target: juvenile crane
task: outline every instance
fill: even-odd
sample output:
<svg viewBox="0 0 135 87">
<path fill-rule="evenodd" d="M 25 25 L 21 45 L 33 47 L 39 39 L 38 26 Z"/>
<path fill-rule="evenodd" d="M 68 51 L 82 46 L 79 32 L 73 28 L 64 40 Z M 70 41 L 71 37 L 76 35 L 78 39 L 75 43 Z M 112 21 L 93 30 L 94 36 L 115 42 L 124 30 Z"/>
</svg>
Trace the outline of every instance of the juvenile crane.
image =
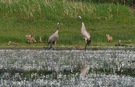
<svg viewBox="0 0 135 87">
<path fill-rule="evenodd" d="M 50 45 L 49 49 L 52 49 L 54 47 L 52 45 L 56 44 L 57 41 L 59 37 L 58 33 L 59 31 L 60 23 L 58 21 L 57 26 L 57 28 L 55 29 L 57 29 L 55 33 L 50 36 L 48 40 L 48 44 Z"/>
<path fill-rule="evenodd" d="M 85 49 L 86 51 L 86 47 L 91 44 L 91 37 L 86 28 L 83 21 L 81 16 L 78 17 L 81 19 L 82 24 L 81 29 L 81 33 L 86 43 L 85 45 Z"/>
<path fill-rule="evenodd" d="M 108 34 L 106 34 L 107 40 L 107 42 L 112 42 L 113 38 L 112 35 Z"/>
<path fill-rule="evenodd" d="M 33 35 L 25 35 L 26 39 L 27 37 L 28 43 L 32 43 L 36 42 L 36 41 Z"/>
</svg>

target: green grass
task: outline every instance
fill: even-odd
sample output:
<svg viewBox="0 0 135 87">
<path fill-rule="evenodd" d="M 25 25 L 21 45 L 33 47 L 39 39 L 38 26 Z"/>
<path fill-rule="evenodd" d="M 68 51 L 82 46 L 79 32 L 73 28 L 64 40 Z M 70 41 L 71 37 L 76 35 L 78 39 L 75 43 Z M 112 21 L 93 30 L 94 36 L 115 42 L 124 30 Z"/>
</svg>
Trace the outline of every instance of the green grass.
<svg viewBox="0 0 135 87">
<path fill-rule="evenodd" d="M 12 41 L 20 43 L 18 47 L 39 47 L 48 46 L 47 42 L 48 38 L 51 34 L 55 32 L 57 23 L 59 20 L 62 24 L 60 28 L 59 37 L 59 42 L 58 40 L 57 46 L 62 47 L 60 46 L 73 47 L 83 47 L 85 43 L 81 36 L 80 31 L 81 23 L 78 18 L 78 15 L 81 15 L 84 21 L 85 25 L 87 29 L 90 33 L 92 38 L 92 46 L 113 46 L 119 41 L 117 40 L 121 40 L 124 42 L 128 43 L 129 39 L 131 41 L 130 45 L 135 43 L 135 33 L 134 35 L 135 29 L 135 14 L 134 10 L 129 7 L 117 4 L 95 4 L 88 2 L 89 3 L 81 2 L 66 2 L 54 0 L 50 1 L 44 0 L 18 0 L 18 2 L 13 2 L 9 3 L 3 0 L 1 0 L 0 3 L 0 47 L 8 47 L 7 45 L 8 41 Z M 37 40 L 39 36 L 43 37 L 43 40 L 45 43 L 26 44 L 25 34 L 30 34 L 34 35 Z M 108 33 L 112 35 L 114 39 L 112 43 L 108 43 L 107 44 L 105 34 Z"/>
</svg>

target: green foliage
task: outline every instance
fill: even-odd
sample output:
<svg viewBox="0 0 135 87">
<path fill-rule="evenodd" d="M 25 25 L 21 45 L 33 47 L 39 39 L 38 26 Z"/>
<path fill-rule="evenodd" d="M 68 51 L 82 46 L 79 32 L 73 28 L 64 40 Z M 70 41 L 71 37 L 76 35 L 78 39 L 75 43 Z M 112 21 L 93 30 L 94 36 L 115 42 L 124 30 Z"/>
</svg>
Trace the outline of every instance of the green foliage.
<svg viewBox="0 0 135 87">
<path fill-rule="evenodd" d="M 69 1 L 73 1 L 71 2 L 77 1 L 81 2 L 85 2 L 89 3 L 87 2 L 94 3 L 99 3 L 97 4 L 101 3 L 105 3 L 118 4 L 126 5 L 130 6 L 134 6 L 135 4 L 135 0 L 67 0 Z"/>
<path fill-rule="evenodd" d="M 134 0 L 91 0 L 91 2 L 100 3 L 114 3 L 125 4 L 129 4 L 134 2 Z"/>
<path fill-rule="evenodd" d="M 134 37 L 135 27 L 134 22 L 135 24 L 135 14 L 134 9 L 132 9 L 124 5 L 116 4 L 110 3 L 112 4 L 107 4 L 98 3 L 100 4 L 88 3 L 84 3 L 88 1 L 76 1 L 52 0 L 18 0 L 10 2 L 9 2 L 5 0 L 1 0 L 0 3 L 0 31 L 1 29 L 0 36 L 0 42 L 1 44 L 6 43 L 6 45 L 8 41 L 14 41 L 19 42 L 25 44 L 26 40 L 25 35 L 27 34 L 31 34 L 35 36 L 37 40 L 39 36 L 43 38 L 45 45 L 47 45 L 47 41 L 49 36 L 56 30 L 56 24 L 59 20 L 62 23 L 59 34 L 60 38 L 58 42 L 58 45 L 84 45 L 84 43 L 83 39 L 80 34 L 80 30 L 81 24 L 80 20 L 78 19 L 78 15 L 81 15 L 88 31 L 90 32 L 92 39 L 92 45 L 113 45 L 119 41 L 117 40 L 123 40 L 127 41 L 130 40 L 135 43 Z M 106 43 L 106 39 L 105 34 L 107 33 L 111 34 L 114 38 L 113 42 L 110 44 Z"/>
</svg>

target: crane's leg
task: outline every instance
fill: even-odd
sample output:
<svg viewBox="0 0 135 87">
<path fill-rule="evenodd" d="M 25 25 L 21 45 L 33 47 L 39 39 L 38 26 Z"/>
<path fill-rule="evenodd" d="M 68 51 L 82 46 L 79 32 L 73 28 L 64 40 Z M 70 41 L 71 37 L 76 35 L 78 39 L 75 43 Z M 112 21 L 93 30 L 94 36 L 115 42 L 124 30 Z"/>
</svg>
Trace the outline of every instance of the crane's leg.
<svg viewBox="0 0 135 87">
<path fill-rule="evenodd" d="M 56 43 L 58 42 L 54 42 L 54 45 L 56 49 Z"/>
<path fill-rule="evenodd" d="M 86 41 L 85 48 L 86 51 L 86 47 L 90 45 L 91 43 L 91 39 L 87 39 Z"/>
<path fill-rule="evenodd" d="M 51 49 L 55 49 L 52 47 L 52 43 L 50 43 L 49 51 Z"/>
<path fill-rule="evenodd" d="M 87 45 L 87 44 L 86 42 L 84 50 L 86 51 Z"/>
<path fill-rule="evenodd" d="M 86 42 L 84 50 L 86 51 L 87 44 L 87 40 L 88 39 L 84 38 L 85 40 L 85 44 Z"/>
</svg>

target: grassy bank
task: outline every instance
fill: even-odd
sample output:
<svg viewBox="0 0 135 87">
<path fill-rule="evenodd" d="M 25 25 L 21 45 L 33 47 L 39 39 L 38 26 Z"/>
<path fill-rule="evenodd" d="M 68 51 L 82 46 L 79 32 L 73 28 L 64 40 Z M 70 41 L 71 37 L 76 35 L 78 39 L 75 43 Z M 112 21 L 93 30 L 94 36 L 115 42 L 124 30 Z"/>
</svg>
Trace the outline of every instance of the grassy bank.
<svg viewBox="0 0 135 87">
<path fill-rule="evenodd" d="M 77 15 L 81 15 L 87 28 L 91 35 L 92 39 L 92 46 L 114 46 L 114 44 L 118 43 L 118 39 L 125 43 L 129 44 L 134 44 L 135 42 L 135 33 L 134 35 L 135 29 L 135 14 L 134 10 L 129 7 L 117 4 L 118 5 L 110 4 L 96 4 L 81 2 L 68 2 L 60 1 L 54 0 L 56 1 L 38 0 L 18 0 L 9 2 L 5 0 L 1 0 L 0 3 L 0 47 L 8 47 L 7 45 L 8 41 L 12 41 L 20 43 L 18 47 L 39 47 L 48 46 L 47 43 L 48 38 L 56 29 L 56 24 L 59 20 L 62 24 L 60 28 L 61 28 L 59 34 L 59 40 L 57 44 L 57 46 L 83 47 L 84 45 L 84 41 L 81 36 L 80 33 L 81 22 L 79 21 Z M 30 34 L 34 35 L 37 40 L 40 35 L 45 43 L 41 43 L 27 44 L 26 41 L 25 36 L 26 34 Z M 108 43 L 107 44 L 105 34 L 108 33 L 112 35 L 113 37 L 113 41 L 112 43 Z"/>
</svg>

